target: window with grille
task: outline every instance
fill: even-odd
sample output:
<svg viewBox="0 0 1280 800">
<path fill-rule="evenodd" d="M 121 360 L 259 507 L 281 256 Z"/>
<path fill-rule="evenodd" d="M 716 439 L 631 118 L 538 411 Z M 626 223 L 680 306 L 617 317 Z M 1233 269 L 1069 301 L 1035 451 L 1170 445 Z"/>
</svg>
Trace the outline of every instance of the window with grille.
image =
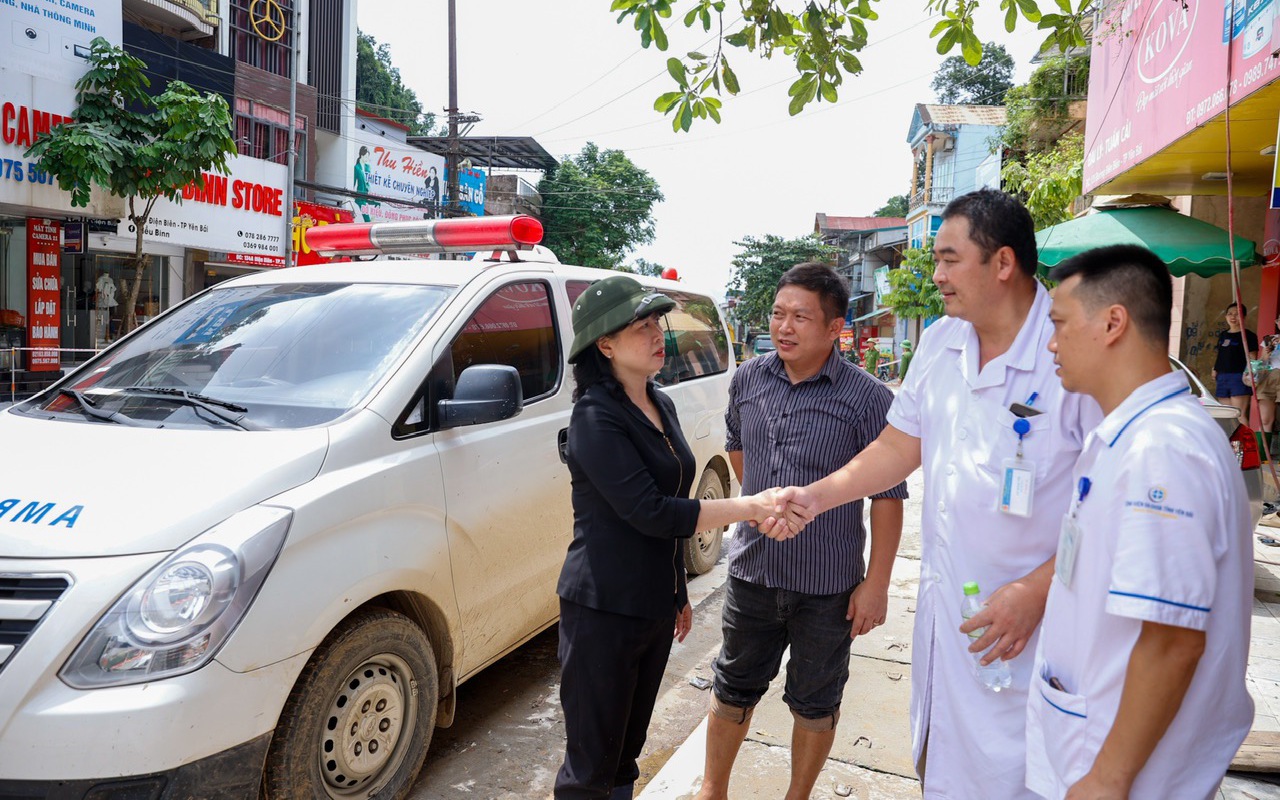
<svg viewBox="0 0 1280 800">
<path fill-rule="evenodd" d="M 232 55 L 235 59 L 273 74 L 288 77 L 292 75 L 293 63 L 293 32 L 290 24 L 293 19 L 293 0 L 278 0 L 270 4 L 248 0 L 230 0 L 229 10 Z M 258 26 L 260 30 L 270 33 L 273 24 L 283 24 L 285 28 L 284 34 L 275 41 L 266 40 L 254 29 L 253 20 L 258 15 L 269 15 L 267 9 L 273 10 L 278 7 L 281 12 L 273 18 L 269 18 Z M 251 16 L 250 7 L 254 8 L 255 14 Z"/>
<path fill-rule="evenodd" d="M 268 105 L 242 98 L 237 98 L 235 123 L 237 151 L 241 154 L 281 164 L 288 164 L 288 113 Z M 298 117 L 295 124 L 296 169 L 298 177 L 304 178 L 306 173 L 306 118 Z"/>
</svg>

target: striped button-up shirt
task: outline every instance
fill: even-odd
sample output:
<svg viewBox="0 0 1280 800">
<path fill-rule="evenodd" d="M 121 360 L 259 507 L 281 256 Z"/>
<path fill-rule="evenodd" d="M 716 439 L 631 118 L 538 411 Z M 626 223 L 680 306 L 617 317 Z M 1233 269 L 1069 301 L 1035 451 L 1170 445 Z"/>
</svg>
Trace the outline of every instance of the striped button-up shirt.
<svg viewBox="0 0 1280 800">
<path fill-rule="evenodd" d="M 793 385 L 776 353 L 752 358 L 733 374 L 727 418 L 726 450 L 743 452 L 743 494 L 752 494 L 775 486 L 804 485 L 827 476 L 862 451 L 883 430 L 893 395 L 886 386 L 833 351 L 818 374 Z M 817 595 L 834 594 L 852 589 L 865 575 L 865 535 L 862 500 L 829 510 L 810 523 L 798 537 L 782 542 L 770 540 L 749 523 L 739 524 L 728 551 L 730 575 L 763 586 Z M 905 482 L 874 498 L 907 498 Z"/>
</svg>

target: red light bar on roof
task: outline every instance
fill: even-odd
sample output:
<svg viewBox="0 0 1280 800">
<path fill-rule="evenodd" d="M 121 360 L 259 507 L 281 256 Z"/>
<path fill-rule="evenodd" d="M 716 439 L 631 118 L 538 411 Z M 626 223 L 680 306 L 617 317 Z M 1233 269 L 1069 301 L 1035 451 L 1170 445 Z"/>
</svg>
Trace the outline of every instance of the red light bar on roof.
<svg viewBox="0 0 1280 800">
<path fill-rule="evenodd" d="M 526 249 L 540 242 L 543 235 L 542 225 L 535 217 L 516 215 L 379 223 L 347 223 L 316 226 L 306 229 L 304 234 L 307 247 L 325 257 L 389 254 L 405 254 L 518 249 Z"/>
</svg>

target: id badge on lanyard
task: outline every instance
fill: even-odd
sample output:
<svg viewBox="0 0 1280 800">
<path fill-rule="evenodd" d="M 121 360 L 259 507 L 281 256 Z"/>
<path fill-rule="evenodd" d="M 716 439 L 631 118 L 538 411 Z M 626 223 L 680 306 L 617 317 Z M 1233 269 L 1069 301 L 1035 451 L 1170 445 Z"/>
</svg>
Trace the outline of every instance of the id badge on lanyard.
<svg viewBox="0 0 1280 800">
<path fill-rule="evenodd" d="M 1083 477 L 1079 480 L 1077 495 L 1063 519 L 1055 562 L 1055 574 L 1066 588 L 1070 588 L 1077 558 L 1081 532 L 1078 522 L 1078 510 L 1080 505 L 1088 495 L 1091 484 L 1088 477 Z"/>
<path fill-rule="evenodd" d="M 1001 493 L 998 507 L 1001 512 L 1016 516 L 1029 517 L 1032 513 L 1035 483 L 1035 463 L 1023 459 L 1023 440 L 1031 427 L 1027 419 L 1020 417 L 1014 421 L 1013 428 L 1018 437 L 1018 445 L 1015 457 L 1002 462 L 1002 474 Z"/>
</svg>

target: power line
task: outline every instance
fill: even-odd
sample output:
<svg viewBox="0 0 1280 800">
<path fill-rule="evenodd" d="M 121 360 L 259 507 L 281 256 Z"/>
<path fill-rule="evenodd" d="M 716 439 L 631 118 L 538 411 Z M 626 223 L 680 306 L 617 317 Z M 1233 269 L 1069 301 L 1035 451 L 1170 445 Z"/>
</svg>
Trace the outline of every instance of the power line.
<svg viewBox="0 0 1280 800">
<path fill-rule="evenodd" d="M 624 58 L 603 74 L 587 85 L 533 117 L 515 126 L 516 131 L 520 129 L 550 113 L 594 86 L 620 68 L 627 62 L 639 54 L 641 50 L 634 50 L 631 54 Z"/>
<path fill-rule="evenodd" d="M 665 68 L 641 83 L 607 101 L 599 106 L 564 123 L 544 130 L 532 135 L 536 137 L 552 131 L 557 130 L 593 114 L 625 97 L 667 73 Z M 723 33 L 706 39 L 698 48 L 700 49 L 724 34 Z M 726 27 L 731 27 L 741 21 L 743 17 L 739 15 Z"/>
<path fill-rule="evenodd" d="M 659 124 L 670 125 L 669 121 L 665 118 L 659 118 L 641 123 L 580 136 L 568 136 L 556 139 L 549 139 L 550 142 L 569 141 L 576 139 L 583 139 L 631 130 L 644 127 L 651 127 Z M 935 13 L 927 16 L 921 20 L 882 38 L 872 41 L 858 52 L 863 52 L 893 39 L 932 21 L 941 15 Z M 770 89 L 785 83 L 792 82 L 796 79 L 794 75 L 789 75 L 781 79 L 733 97 L 740 99 Z"/>
</svg>

